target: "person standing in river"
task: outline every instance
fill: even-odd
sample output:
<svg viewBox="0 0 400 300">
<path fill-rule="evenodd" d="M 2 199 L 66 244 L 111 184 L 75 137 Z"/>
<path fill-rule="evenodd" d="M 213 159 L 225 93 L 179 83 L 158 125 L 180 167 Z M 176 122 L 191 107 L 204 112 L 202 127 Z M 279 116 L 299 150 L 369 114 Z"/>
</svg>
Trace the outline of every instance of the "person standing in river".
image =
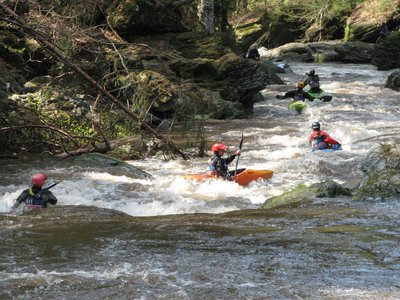
<svg viewBox="0 0 400 300">
<path fill-rule="evenodd" d="M 337 141 L 330 137 L 329 134 L 324 131 L 321 131 L 320 128 L 321 126 L 319 122 L 313 122 L 311 127 L 313 131 L 309 136 L 308 138 L 309 142 L 314 150 L 321 150 L 328 149 L 337 150 L 341 150 L 341 144 Z"/>
<path fill-rule="evenodd" d="M 260 55 L 256 45 L 252 45 L 252 47 L 251 45 L 246 53 L 245 58 L 248 59 L 260 60 Z"/>
<path fill-rule="evenodd" d="M 211 171 L 215 173 L 216 176 L 224 179 L 229 180 L 234 175 L 234 171 L 229 171 L 228 168 L 228 164 L 232 162 L 235 158 L 241 154 L 241 150 L 237 150 L 233 155 L 226 157 L 228 158 L 223 158 L 223 156 L 228 147 L 226 145 L 219 143 L 213 145 L 211 149 L 214 155 L 210 158 L 209 163 L 209 167 Z"/>
<path fill-rule="evenodd" d="M 46 208 L 49 203 L 53 205 L 57 204 L 57 199 L 52 192 L 47 189 L 42 189 L 48 176 L 42 173 L 38 173 L 33 175 L 31 179 L 32 183 L 31 187 L 23 191 L 16 200 L 13 206 L 13 209 L 17 208 L 21 203 L 25 203 L 25 207 L 29 209 Z"/>
</svg>

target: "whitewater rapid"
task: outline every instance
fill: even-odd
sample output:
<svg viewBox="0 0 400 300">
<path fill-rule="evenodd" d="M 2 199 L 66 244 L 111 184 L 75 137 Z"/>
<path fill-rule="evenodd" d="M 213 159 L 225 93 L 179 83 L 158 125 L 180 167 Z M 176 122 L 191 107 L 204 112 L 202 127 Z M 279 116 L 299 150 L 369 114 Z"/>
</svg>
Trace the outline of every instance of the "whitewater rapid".
<svg viewBox="0 0 400 300">
<path fill-rule="evenodd" d="M 205 123 L 205 131 L 213 132 L 207 139 L 208 146 L 221 140 L 229 146 L 228 153 L 233 153 L 238 147 L 240 136 L 245 135 L 239 167 L 274 170 L 274 175 L 271 180 L 251 183 L 248 187 L 243 187 L 231 182 L 211 181 L 200 183 L 182 179 L 181 175 L 207 171 L 207 161 L 209 157 L 197 158 L 187 161 L 180 159 L 167 161 L 155 157 L 129 163 L 153 175 L 154 179 L 139 180 L 124 176 L 115 176 L 100 170 L 78 173 L 52 189 L 59 199 L 59 205 L 91 205 L 119 210 L 134 216 L 146 216 L 191 213 L 218 213 L 247 208 L 257 208 L 270 198 L 277 195 L 301 183 L 309 184 L 330 178 L 353 188 L 360 175 L 359 163 L 370 149 L 395 136 L 400 124 L 400 118 L 398 102 L 398 92 L 385 88 L 385 81 L 391 71 L 380 72 L 372 65 L 364 65 L 327 63 L 328 64 L 291 64 L 293 73 L 281 74 L 287 85 L 269 85 L 262 92 L 265 100 L 255 104 L 253 117 L 245 120 L 227 120 L 219 122 Z M 304 74 L 313 68 L 321 79 L 321 87 L 334 98 L 331 102 L 313 101 L 300 115 L 287 109 L 290 99 L 278 100 L 274 96 L 294 88 L 295 82 L 304 78 Z M 53 168 L 43 165 L 41 169 L 14 169 L 15 173 L 6 175 L 12 177 L 14 182 L 0 186 L 0 212 L 9 212 L 13 202 L 20 192 L 29 185 L 29 176 L 35 172 L 44 171 L 52 178 L 52 174 L 68 173 L 70 168 Z M 343 150 L 332 153 L 323 153 L 311 154 L 307 139 L 312 121 L 321 121 L 322 128 L 342 144 Z M 234 169 L 235 162 L 229 167 Z"/>
</svg>

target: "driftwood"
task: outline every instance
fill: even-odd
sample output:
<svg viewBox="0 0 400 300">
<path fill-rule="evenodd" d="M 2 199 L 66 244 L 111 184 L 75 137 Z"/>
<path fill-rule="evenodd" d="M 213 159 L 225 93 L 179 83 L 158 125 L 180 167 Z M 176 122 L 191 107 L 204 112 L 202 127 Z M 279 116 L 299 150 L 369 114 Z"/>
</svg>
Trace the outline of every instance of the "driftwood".
<svg viewBox="0 0 400 300">
<path fill-rule="evenodd" d="M 176 147 L 176 146 L 171 140 L 155 131 L 149 124 L 144 121 L 141 121 L 139 117 L 110 93 L 99 85 L 99 83 L 92 78 L 78 66 L 72 63 L 66 55 L 43 35 L 35 30 L 28 26 L 26 20 L 22 17 L 18 15 L 5 4 L 0 1 L 0 7 L 14 19 L 10 20 L 7 18 L 0 18 L 6 21 L 14 24 L 21 28 L 24 34 L 33 38 L 49 53 L 61 61 L 96 89 L 104 96 L 125 112 L 131 119 L 138 123 L 142 129 L 151 134 L 162 142 L 166 146 L 184 159 L 188 159 L 189 156 Z"/>
</svg>

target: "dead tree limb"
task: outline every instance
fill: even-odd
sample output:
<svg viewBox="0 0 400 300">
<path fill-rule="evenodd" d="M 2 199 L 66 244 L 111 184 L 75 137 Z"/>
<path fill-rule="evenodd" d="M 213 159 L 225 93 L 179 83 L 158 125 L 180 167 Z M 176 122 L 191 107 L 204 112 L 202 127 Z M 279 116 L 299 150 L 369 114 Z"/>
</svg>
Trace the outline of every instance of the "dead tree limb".
<svg viewBox="0 0 400 300">
<path fill-rule="evenodd" d="M 35 39 L 47 52 L 56 57 L 80 76 L 107 98 L 121 109 L 133 120 L 139 123 L 140 127 L 151 134 L 164 143 L 164 145 L 171 149 L 175 153 L 185 159 L 189 159 L 188 155 L 179 150 L 173 142 L 164 136 L 157 133 L 150 125 L 143 121 L 141 121 L 139 117 L 105 89 L 100 86 L 99 83 L 92 78 L 78 66 L 72 63 L 66 55 L 55 45 L 40 33 L 25 24 L 27 23 L 24 18 L 18 15 L 5 4 L 0 1 L 0 7 L 14 19 L 13 23 L 22 29 L 24 29 L 23 33 Z M 6 19 L 5 19 L 7 21 L 11 21 Z"/>
</svg>

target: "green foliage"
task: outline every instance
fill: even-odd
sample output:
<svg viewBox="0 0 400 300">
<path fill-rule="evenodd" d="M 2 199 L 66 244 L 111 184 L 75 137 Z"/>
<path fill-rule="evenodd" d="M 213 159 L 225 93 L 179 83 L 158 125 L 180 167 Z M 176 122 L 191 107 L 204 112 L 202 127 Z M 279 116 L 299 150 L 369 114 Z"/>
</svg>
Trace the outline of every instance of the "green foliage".
<svg viewBox="0 0 400 300">
<path fill-rule="evenodd" d="M 57 122 L 61 123 L 60 124 L 60 128 L 62 128 L 68 131 L 71 135 L 85 137 L 93 137 L 95 136 L 95 132 L 91 126 L 91 124 L 88 120 L 84 121 L 75 117 L 72 116 L 66 113 L 63 113 L 62 115 L 57 118 Z"/>
<path fill-rule="evenodd" d="M 365 1 L 366 0 L 305 0 L 301 1 L 289 0 L 248 0 L 246 5 L 246 9 L 251 12 L 258 12 L 264 10 L 271 15 L 283 15 L 287 16 L 292 20 L 296 20 L 301 22 L 307 27 L 311 24 L 316 24 L 321 28 L 323 28 L 327 21 L 335 18 L 338 19 L 343 20 L 343 23 L 357 5 Z M 385 3 L 392 0 L 383 0 Z"/>
<path fill-rule="evenodd" d="M 3 54 L 5 56 L 13 56 L 17 55 L 20 56 L 26 53 L 26 45 L 23 39 L 18 36 L 16 31 L 17 29 L 15 25 L 6 22 L 0 21 L 0 54 Z"/>
</svg>

